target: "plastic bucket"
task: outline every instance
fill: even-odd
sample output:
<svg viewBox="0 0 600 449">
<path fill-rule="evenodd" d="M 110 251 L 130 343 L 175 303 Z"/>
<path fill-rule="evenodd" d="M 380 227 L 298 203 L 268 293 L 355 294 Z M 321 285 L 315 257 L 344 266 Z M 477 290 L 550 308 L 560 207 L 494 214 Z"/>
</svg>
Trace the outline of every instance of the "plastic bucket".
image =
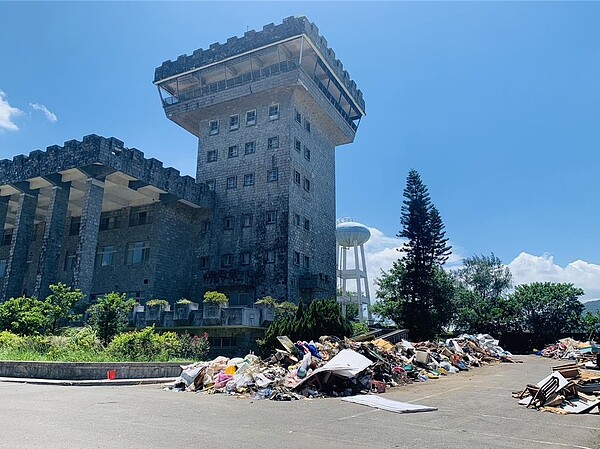
<svg viewBox="0 0 600 449">
<path fill-rule="evenodd" d="M 107 379 L 110 380 L 115 380 L 116 378 L 116 370 L 108 370 L 107 373 Z"/>
</svg>

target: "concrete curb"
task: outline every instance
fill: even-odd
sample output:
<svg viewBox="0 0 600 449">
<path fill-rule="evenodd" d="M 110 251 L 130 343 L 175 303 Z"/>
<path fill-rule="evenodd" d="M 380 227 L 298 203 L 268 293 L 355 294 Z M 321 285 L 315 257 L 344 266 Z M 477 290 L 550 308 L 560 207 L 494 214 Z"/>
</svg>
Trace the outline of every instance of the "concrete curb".
<svg viewBox="0 0 600 449">
<path fill-rule="evenodd" d="M 106 379 L 96 380 L 66 380 L 44 379 L 27 378 L 5 377 L 0 377 L 0 382 L 24 383 L 29 384 L 63 386 L 120 386 L 143 385 L 148 385 L 168 383 L 172 382 L 176 379 L 175 377 L 167 378 L 126 379 L 120 379 L 110 380 Z"/>
</svg>

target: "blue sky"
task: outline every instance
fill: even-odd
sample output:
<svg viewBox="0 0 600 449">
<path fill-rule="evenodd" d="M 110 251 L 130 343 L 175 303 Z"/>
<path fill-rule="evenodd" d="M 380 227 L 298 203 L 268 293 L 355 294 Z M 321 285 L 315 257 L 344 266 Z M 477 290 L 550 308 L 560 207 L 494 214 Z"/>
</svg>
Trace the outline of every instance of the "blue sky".
<svg viewBox="0 0 600 449">
<path fill-rule="evenodd" d="M 588 292 L 587 298 L 600 297 L 600 240 L 598 186 L 600 127 L 600 2 L 493 3 L 297 2 L 16 3 L 0 2 L 0 92 L 0 159 L 94 133 L 116 137 L 186 174 L 195 174 L 196 139 L 165 118 L 152 82 L 154 70 L 163 61 L 273 22 L 278 23 L 289 15 L 304 15 L 315 22 L 364 94 L 368 115 L 362 120 L 355 143 L 337 149 L 337 216 L 348 216 L 375 228 L 370 252 L 375 269 L 386 268 L 396 256 L 394 235 L 398 232 L 402 190 L 410 167 L 419 170 L 446 224 L 447 233 L 456 249 L 456 257 L 493 252 L 513 268 L 517 281 L 550 280 L 575 282 Z"/>
</svg>

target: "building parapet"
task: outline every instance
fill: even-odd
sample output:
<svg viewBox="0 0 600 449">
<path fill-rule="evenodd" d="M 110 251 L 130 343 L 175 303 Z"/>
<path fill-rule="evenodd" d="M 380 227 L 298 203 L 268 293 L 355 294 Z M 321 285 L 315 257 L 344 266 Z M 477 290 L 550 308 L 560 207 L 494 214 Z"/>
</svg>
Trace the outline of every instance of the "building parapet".
<svg viewBox="0 0 600 449">
<path fill-rule="evenodd" d="M 318 27 L 303 16 L 292 16 L 285 19 L 278 26 L 271 23 L 263 27 L 262 31 L 249 30 L 241 37 L 231 37 L 223 44 L 217 42 L 210 45 L 208 49 L 197 49 L 190 55 L 180 55 L 175 61 L 169 60 L 165 61 L 155 71 L 154 83 L 158 83 L 173 76 L 230 58 L 258 48 L 270 45 L 285 39 L 304 34 L 313 43 L 358 104 L 364 111 L 365 103 L 362 93 L 343 66 L 342 62 L 335 57 L 335 52 L 328 47 L 326 39 L 319 34 Z"/>
<path fill-rule="evenodd" d="M 201 206 L 211 202 L 213 193 L 207 191 L 190 176 L 182 176 L 179 171 L 171 167 L 164 167 L 162 162 L 154 158 L 146 158 L 143 152 L 135 148 L 126 148 L 123 142 L 113 137 L 107 138 L 92 134 L 84 137 L 82 141 L 72 140 L 66 141 L 63 146 L 55 145 L 49 146 L 46 151 L 35 150 L 26 155 L 17 155 L 12 160 L 6 159 L 0 160 L 0 185 L 12 184 L 38 177 L 45 177 L 71 169 L 96 166 L 104 166 L 123 173 L 134 178 L 142 185 L 151 185 L 179 199 L 185 200 L 195 205 Z"/>
</svg>

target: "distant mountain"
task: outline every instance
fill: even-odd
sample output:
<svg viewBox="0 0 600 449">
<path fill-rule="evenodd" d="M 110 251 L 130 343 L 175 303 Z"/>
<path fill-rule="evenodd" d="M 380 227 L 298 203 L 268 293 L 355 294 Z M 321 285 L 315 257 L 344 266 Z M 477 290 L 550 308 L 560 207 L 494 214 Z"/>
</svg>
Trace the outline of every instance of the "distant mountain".
<svg viewBox="0 0 600 449">
<path fill-rule="evenodd" d="M 595 300 L 586 302 L 584 304 L 585 307 L 584 312 L 588 311 L 594 313 L 598 311 L 600 311 L 600 298 L 599 300 Z"/>
</svg>

